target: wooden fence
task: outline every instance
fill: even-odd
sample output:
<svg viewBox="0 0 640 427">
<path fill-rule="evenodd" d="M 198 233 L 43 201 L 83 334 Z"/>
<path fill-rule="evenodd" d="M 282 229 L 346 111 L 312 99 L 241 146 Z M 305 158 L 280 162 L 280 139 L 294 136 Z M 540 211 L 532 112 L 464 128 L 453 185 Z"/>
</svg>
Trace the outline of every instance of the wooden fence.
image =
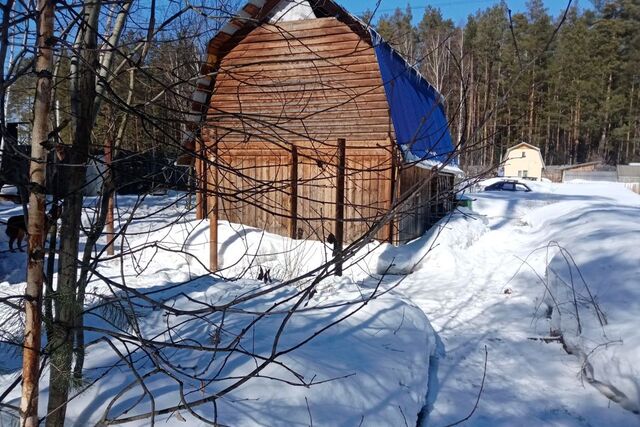
<svg viewBox="0 0 640 427">
<path fill-rule="evenodd" d="M 343 139 L 335 145 L 319 147 L 281 146 L 263 143 L 219 143 L 215 152 L 210 150 L 210 161 L 218 166 L 213 174 L 209 171 L 209 182 L 217 187 L 204 201 L 203 209 L 215 218 L 243 224 L 296 239 L 309 239 L 334 242 L 334 250 L 340 251 L 344 244 L 355 241 L 365 234 L 387 214 L 398 197 L 403 197 L 418 186 L 422 189 L 407 202 L 406 206 L 371 237 L 379 240 L 400 243 L 418 237 L 452 208 L 453 175 L 435 174 L 432 170 L 414 166 L 403 166 L 396 170 L 391 143 L 385 147 L 349 147 Z M 212 213 L 214 204 L 217 212 Z"/>
<path fill-rule="evenodd" d="M 326 240 L 331 233 L 335 236 L 337 222 L 344 224 L 344 241 L 352 241 L 369 230 L 391 206 L 391 154 L 389 149 L 348 147 L 343 142 L 335 146 L 319 148 L 293 147 L 288 149 L 255 143 L 238 145 L 220 145 L 218 157 L 218 192 L 220 196 L 220 218 L 260 228 L 274 233 L 299 239 L 306 238 Z M 387 240 L 389 236 L 388 226 L 376 235 L 378 239 Z"/>
</svg>

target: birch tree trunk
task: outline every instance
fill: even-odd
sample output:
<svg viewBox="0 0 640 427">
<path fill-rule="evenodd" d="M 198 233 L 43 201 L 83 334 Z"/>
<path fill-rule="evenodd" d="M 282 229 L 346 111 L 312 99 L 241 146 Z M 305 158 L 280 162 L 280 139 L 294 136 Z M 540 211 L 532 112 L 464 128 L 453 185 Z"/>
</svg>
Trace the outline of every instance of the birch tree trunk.
<svg viewBox="0 0 640 427">
<path fill-rule="evenodd" d="M 54 0 L 38 0 L 38 55 L 35 69 L 37 80 L 31 148 L 31 157 L 29 181 L 31 189 L 29 197 L 28 222 L 28 252 L 27 283 L 25 293 L 25 323 L 23 361 L 23 377 L 21 401 L 21 426 L 34 427 L 38 425 L 38 394 L 39 360 L 41 341 L 41 317 L 44 257 L 45 223 L 45 180 L 47 152 L 44 145 L 48 138 L 48 126 L 51 101 L 54 34 Z"/>
<path fill-rule="evenodd" d="M 91 255 L 94 247 L 106 226 L 106 236 L 108 240 L 107 255 L 114 255 L 114 250 L 112 240 L 115 235 L 114 230 L 114 207 L 115 185 L 113 179 L 112 159 L 119 148 L 124 137 L 128 122 L 129 114 L 125 113 L 123 118 L 118 128 L 115 141 L 110 137 L 105 150 L 105 158 L 106 170 L 103 176 L 103 182 L 98 219 L 88 234 L 82 258 L 80 277 L 77 283 L 76 304 L 79 310 L 83 309 Z M 96 85 L 96 99 L 93 109 L 93 122 L 94 124 L 100 109 L 100 101 L 107 85 L 107 77 L 111 71 L 113 57 L 111 53 L 113 47 L 117 45 L 132 1 L 128 0 L 124 5 L 116 20 L 113 33 L 108 41 L 109 47 L 108 52 L 100 58 L 100 68 L 99 75 Z M 83 321 L 83 316 L 78 314 L 75 318 L 75 347 L 74 351 L 75 359 L 75 365 L 73 371 L 74 378 L 81 380 L 85 357 Z M 146 58 L 155 30 L 155 0 L 152 0 L 147 35 L 142 46 L 142 52 L 139 57 L 138 64 L 142 64 Z M 126 104 L 128 107 L 132 104 L 136 81 L 135 76 L 136 67 L 129 70 L 129 86 Z M 115 124 L 115 114 L 113 120 Z"/>
<path fill-rule="evenodd" d="M 76 316 L 81 315 L 82 308 L 76 305 L 76 288 L 78 256 L 79 231 L 81 227 L 83 196 L 93 117 L 96 89 L 95 80 L 97 64 L 97 32 L 100 0 L 85 4 L 78 38 L 71 66 L 71 80 L 72 148 L 69 152 L 69 162 L 72 166 L 66 171 L 65 177 L 68 193 L 63 203 L 63 212 L 60 236 L 60 249 L 57 288 L 54 297 L 55 310 L 51 341 L 51 363 L 47 426 L 63 426 L 65 417 L 71 377 L 71 366 L 73 347 L 73 329 Z"/>
</svg>

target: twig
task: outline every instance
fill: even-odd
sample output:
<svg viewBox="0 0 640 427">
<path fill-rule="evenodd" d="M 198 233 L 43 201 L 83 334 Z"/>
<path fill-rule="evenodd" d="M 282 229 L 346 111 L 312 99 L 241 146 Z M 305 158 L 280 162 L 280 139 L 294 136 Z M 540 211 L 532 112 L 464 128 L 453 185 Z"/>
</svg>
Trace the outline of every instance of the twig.
<svg viewBox="0 0 640 427">
<path fill-rule="evenodd" d="M 478 393 L 476 401 L 470 413 L 465 417 L 453 423 L 449 424 L 443 427 L 450 427 L 458 425 L 470 419 L 477 409 L 484 387 L 487 369 L 488 352 L 486 344 L 484 348 L 485 353 L 483 374 L 479 392 Z"/>
</svg>

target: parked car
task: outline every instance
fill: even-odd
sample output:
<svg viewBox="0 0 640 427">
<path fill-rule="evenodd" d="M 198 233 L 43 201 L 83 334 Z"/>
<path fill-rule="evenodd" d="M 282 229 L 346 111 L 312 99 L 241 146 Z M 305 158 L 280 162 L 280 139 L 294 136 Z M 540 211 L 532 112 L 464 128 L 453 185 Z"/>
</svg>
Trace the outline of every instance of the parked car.
<svg viewBox="0 0 640 427">
<path fill-rule="evenodd" d="M 20 196 L 18 191 L 16 187 L 12 185 L 0 185 L 0 200 L 10 201 L 16 204 L 20 204 L 21 202 Z"/>
<path fill-rule="evenodd" d="M 484 191 L 515 191 L 530 192 L 532 191 L 530 187 L 523 183 L 515 180 L 502 180 L 485 187 Z"/>
</svg>

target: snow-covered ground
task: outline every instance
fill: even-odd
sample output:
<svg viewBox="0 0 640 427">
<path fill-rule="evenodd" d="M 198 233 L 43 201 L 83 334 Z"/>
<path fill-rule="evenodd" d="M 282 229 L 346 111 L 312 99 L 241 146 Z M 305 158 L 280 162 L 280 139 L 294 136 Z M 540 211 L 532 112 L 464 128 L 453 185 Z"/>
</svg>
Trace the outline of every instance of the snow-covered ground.
<svg viewBox="0 0 640 427">
<path fill-rule="evenodd" d="M 480 216 L 476 219 L 460 217 L 451 220 L 440 233 L 440 240 L 404 282 L 401 290 L 427 314 L 441 341 L 437 375 L 430 378 L 429 411 L 422 425 L 445 425 L 458 420 L 473 408 L 483 379 L 486 347 L 486 376 L 480 402 L 468 425 L 481 426 L 544 425 L 573 426 L 619 426 L 640 425 L 640 418 L 604 396 L 600 391 L 611 391 L 610 385 L 629 399 L 621 398 L 627 409 L 636 410 L 640 401 L 640 371 L 638 367 L 640 324 L 637 316 L 640 300 L 640 197 L 618 184 L 569 184 L 527 183 L 534 190 L 528 193 L 484 192 L 471 194 L 474 209 Z M 559 343 L 543 341 L 557 325 L 556 310 L 548 319 L 547 302 L 552 306 L 554 297 L 561 314 L 561 330 L 574 355 L 567 354 Z M 588 357 L 599 390 L 591 386 L 583 375 L 584 355 Z M 476 241 L 469 245 L 468 239 L 456 248 L 446 242 L 461 239 L 455 234 L 466 228 Z M 600 324 L 586 286 L 608 321 L 604 328 Z M 575 290 L 582 330 L 578 335 L 571 283 Z M 478 232 L 484 225 L 487 230 L 478 238 Z M 547 287 L 554 293 L 551 299 Z"/>
<path fill-rule="evenodd" d="M 152 403 L 137 383 L 133 372 L 118 354 L 132 352 L 131 361 L 140 376 L 148 375 L 144 382 L 157 410 L 180 404 L 180 382 L 188 403 L 205 399 L 253 371 L 276 351 L 280 355 L 254 378 L 216 401 L 216 408 L 209 402 L 193 407 L 198 415 L 211 420 L 216 412 L 220 423 L 233 426 L 354 425 L 373 426 L 414 425 L 426 398 L 429 358 L 436 353 L 436 336 L 423 311 L 401 294 L 376 288 L 377 281 L 373 276 L 380 245 L 372 242 L 345 265 L 345 274 L 340 278 L 331 277 L 319 284 L 316 295 L 291 317 L 274 349 L 278 328 L 299 298 L 298 292 L 309 281 L 282 287 L 282 282 L 319 267 L 330 256 L 332 248 L 320 242 L 295 241 L 236 224 L 221 222 L 219 251 L 222 270 L 216 278 L 204 273 L 209 258 L 208 223 L 184 214 L 186 202 L 176 195 L 168 197 L 149 197 L 139 204 L 135 197 L 118 197 L 119 215 L 127 219 L 134 206 L 138 207 L 128 228 L 127 240 L 116 245 L 132 253 L 101 262 L 87 290 L 89 305 L 104 305 L 106 296 L 123 296 L 122 290 L 113 287 L 121 284 L 181 311 L 204 308 L 202 302 L 219 306 L 257 290 L 265 294 L 234 306 L 232 310 L 187 317 L 165 309 L 154 310 L 146 300 L 129 292 L 131 303 L 139 317 L 139 329 L 144 338 L 152 341 L 144 349 L 154 357 L 155 365 L 134 345 L 110 337 L 111 344 L 96 340 L 105 335 L 95 330 L 87 333 L 88 348 L 85 366 L 85 384 L 96 381 L 86 392 L 80 387 L 67 409 L 68 425 L 95 425 L 103 416 L 127 418 L 151 411 Z M 24 253 L 8 253 L 5 233 L 0 238 L 0 297 L 20 294 L 24 288 Z M 0 344 L 0 390 L 4 390 L 18 375 L 21 362 L 14 347 Z M 91 308 L 85 318 L 85 326 L 116 331 L 124 325 L 114 309 Z M 22 327 L 19 316 L 4 304 L 0 308 L 1 339 L 10 340 L 19 337 Z M 155 417 L 163 425 L 206 425 L 184 409 Z M 41 379 L 40 414 L 46 414 L 48 367 Z M 207 346 L 200 351 L 196 348 L 179 349 L 158 345 L 162 340 Z M 234 353 L 212 352 L 210 348 L 227 346 L 245 329 Z M 3 218 L 20 213 L 20 206 L 0 202 Z M 260 269 L 269 270 L 274 283 L 268 285 L 256 279 Z M 3 403 L 18 404 L 19 387 Z M 149 425 L 149 417 L 131 424 Z M 131 389 L 122 395 L 117 393 L 133 383 Z M 167 371 L 153 373 L 158 364 Z M 169 324 L 173 327 L 171 335 L 166 332 Z M 188 378 L 197 372 L 198 380 Z M 262 319 L 258 313 L 270 313 Z"/>
<path fill-rule="evenodd" d="M 320 425 L 441 426 L 456 422 L 471 412 L 480 393 L 480 399 L 466 426 L 552 425 L 563 426 L 640 425 L 640 417 L 633 413 L 640 403 L 640 335 L 637 315 L 640 301 L 640 197 L 615 183 L 529 183 L 532 193 L 474 192 L 473 210 L 454 214 L 418 240 L 400 248 L 372 243 L 358 254 L 341 279 L 325 280 L 307 309 L 294 316 L 281 345 L 285 350 L 344 314 L 355 312 L 336 327 L 327 330 L 302 347 L 282 356 L 282 361 L 310 381 L 334 380 L 309 387 L 286 384 L 300 380 L 277 364 L 267 369 L 261 378 L 251 380 L 219 401 L 219 421 L 231 425 Z M 206 221 L 196 221 L 189 215 L 173 223 L 184 214 L 184 201 L 174 196 L 145 199 L 129 228 L 130 237 L 123 247 L 145 247 L 129 256 L 100 263 L 99 273 L 184 309 L 197 306 L 197 301 L 222 302 L 264 285 L 254 279 L 260 267 L 271 269 L 276 284 L 320 265 L 331 253 L 321 242 L 298 242 L 234 224 L 221 223 L 220 256 L 223 269 L 219 277 L 202 276 L 208 257 L 208 230 Z M 126 366 L 117 366 L 71 403 L 68 413 L 71 425 L 99 421 L 110 399 L 133 378 Z M 24 254 L 7 254 L 4 232 L 0 238 L 0 294 L 16 294 L 22 291 Z M 298 288 L 292 285 L 246 304 L 225 323 L 229 337 L 251 321 L 251 313 L 264 310 L 294 294 Z M 268 355 L 275 331 L 289 305 L 283 304 L 279 313 L 262 322 L 243 344 Z M 112 349 L 102 342 L 89 349 L 86 368 L 89 378 L 97 378 L 117 359 Z M 151 375 L 148 384 L 160 408 L 178 403 L 177 383 L 162 375 Z M 181 339 L 199 341 L 212 335 L 211 325 L 220 325 L 219 313 L 178 327 Z M 166 311 L 142 310 L 142 328 L 149 337 L 162 332 Z M 170 354 L 185 366 L 202 366 L 209 359 L 200 351 L 180 351 Z M 257 362 L 238 356 L 220 375 L 230 377 L 247 372 Z M 169 425 L 197 425 L 197 420 L 185 411 L 157 420 Z M 109 415 L 121 413 L 142 393 L 137 387 L 116 402 Z M 7 352 L 2 358 L 5 373 L 19 366 L 19 359 Z M 204 397 L 200 384 L 186 384 L 189 400 Z M 17 206 L 0 202 L 1 218 L 20 213 Z M 91 292 L 99 294 L 109 290 L 102 280 L 94 279 Z M 0 376 L 0 391 L 15 378 L 15 371 Z M 19 324 L 3 323 L 4 333 L 19 334 Z M 125 417 L 150 410 L 146 399 Z M 130 209 L 135 199 L 120 197 L 121 210 Z M 383 291 L 380 297 L 365 305 L 361 303 L 369 294 Z M 198 413 L 212 416 L 212 408 L 203 404 Z M 96 315 L 89 316 L 88 323 L 105 326 Z M 553 333 L 562 334 L 568 354 Z M 11 314 L 2 306 L 0 323 Z M 389 273 L 376 288 L 381 272 Z M 15 403 L 17 390 L 7 398 Z M 176 204 L 158 211 L 174 199 Z M 214 382 L 208 392 L 224 382 Z M 47 399 L 40 400 L 42 414 Z M 46 374 L 41 389 L 46 392 Z"/>
</svg>

